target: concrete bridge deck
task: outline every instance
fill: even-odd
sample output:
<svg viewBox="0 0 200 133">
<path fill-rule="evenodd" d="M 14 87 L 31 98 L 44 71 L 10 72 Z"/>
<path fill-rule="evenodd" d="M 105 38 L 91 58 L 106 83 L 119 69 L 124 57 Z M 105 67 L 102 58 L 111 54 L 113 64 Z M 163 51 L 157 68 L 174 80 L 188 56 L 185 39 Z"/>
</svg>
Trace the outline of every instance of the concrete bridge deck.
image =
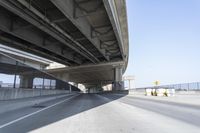
<svg viewBox="0 0 200 133">
<path fill-rule="evenodd" d="M 128 39 L 128 31 L 126 9 L 126 4 L 125 0 L 65 0 L 13 0 L 0 0 L 0 43 L 15 48 L 58 62 L 67 66 L 66 69 L 80 66 L 91 65 L 98 66 L 98 64 L 107 64 L 108 70 L 102 67 L 100 71 L 93 69 L 93 73 L 86 75 L 91 78 L 84 78 L 85 72 L 75 76 L 86 80 L 85 83 L 93 84 L 100 83 L 100 81 L 110 81 L 118 83 L 122 81 L 122 75 L 125 71 L 127 66 L 129 53 L 128 52 L 129 48 Z M 67 71 L 61 71 L 62 75 L 58 73 L 54 75 L 66 81 L 75 81 L 73 77 L 68 74 Z M 96 76 L 103 73 L 109 76 L 100 77 Z M 95 79 L 92 81 L 87 81 L 87 79 Z M 111 66 L 113 70 L 109 70 Z"/>
</svg>

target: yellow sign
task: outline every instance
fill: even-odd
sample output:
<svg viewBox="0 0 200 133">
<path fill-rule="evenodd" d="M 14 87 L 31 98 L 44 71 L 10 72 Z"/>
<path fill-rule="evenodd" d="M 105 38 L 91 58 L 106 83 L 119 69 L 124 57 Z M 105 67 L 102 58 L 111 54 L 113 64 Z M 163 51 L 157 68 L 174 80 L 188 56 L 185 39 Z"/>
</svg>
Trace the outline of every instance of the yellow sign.
<svg viewBox="0 0 200 133">
<path fill-rule="evenodd" d="M 154 83 L 155 85 L 159 85 L 161 83 L 159 81 L 155 81 Z"/>
</svg>

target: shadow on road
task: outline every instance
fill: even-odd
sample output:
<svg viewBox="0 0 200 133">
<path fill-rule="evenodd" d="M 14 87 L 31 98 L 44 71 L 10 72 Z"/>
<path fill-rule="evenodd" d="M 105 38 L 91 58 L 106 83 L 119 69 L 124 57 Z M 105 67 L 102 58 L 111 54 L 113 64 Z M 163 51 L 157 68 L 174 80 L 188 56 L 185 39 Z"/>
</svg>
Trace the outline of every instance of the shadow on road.
<svg viewBox="0 0 200 133">
<path fill-rule="evenodd" d="M 192 105 L 181 103 L 172 102 L 168 101 L 157 100 L 148 98 L 136 97 L 131 96 L 127 96 L 119 100 L 119 101 L 129 105 L 143 109 L 149 111 L 154 112 L 157 114 L 163 115 L 171 118 L 174 119 L 182 121 L 198 127 L 200 127 L 200 119 L 199 112 L 200 106 Z M 106 97 L 114 100 L 122 97 L 119 96 L 121 95 L 103 95 Z"/>
<path fill-rule="evenodd" d="M 104 93 L 102 94 L 81 94 L 74 98 L 70 100 L 58 105 L 31 116 L 21 120 L 17 122 L 5 127 L 1 129 L 0 128 L 0 132 L 8 132 L 23 133 L 29 132 L 37 129 L 57 122 L 72 116 L 80 113 L 97 107 L 108 103 L 112 101 L 116 100 L 123 97 L 127 95 L 127 93 L 119 94 L 118 97 L 111 99 L 106 99 L 98 95 L 100 95 L 104 96 L 105 95 L 109 95 L 108 93 Z"/>
</svg>

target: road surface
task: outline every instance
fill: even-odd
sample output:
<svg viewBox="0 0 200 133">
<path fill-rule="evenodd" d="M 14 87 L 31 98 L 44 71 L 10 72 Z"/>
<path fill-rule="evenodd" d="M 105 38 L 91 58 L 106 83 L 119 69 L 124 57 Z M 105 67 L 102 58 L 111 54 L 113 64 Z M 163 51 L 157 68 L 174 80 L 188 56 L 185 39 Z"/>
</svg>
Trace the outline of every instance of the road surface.
<svg viewBox="0 0 200 133">
<path fill-rule="evenodd" d="M 23 108 L 13 111 L 7 112 L 3 114 L 0 114 L 0 133 L 23 133 L 27 132 L 36 133 L 152 133 L 200 133 L 200 106 L 189 105 L 162 101 L 156 101 L 150 98 L 148 99 L 128 96 L 109 94 L 104 94 L 100 95 L 94 94 L 76 94 L 78 95 L 68 96 L 44 103 L 38 106 L 32 106 Z"/>
</svg>

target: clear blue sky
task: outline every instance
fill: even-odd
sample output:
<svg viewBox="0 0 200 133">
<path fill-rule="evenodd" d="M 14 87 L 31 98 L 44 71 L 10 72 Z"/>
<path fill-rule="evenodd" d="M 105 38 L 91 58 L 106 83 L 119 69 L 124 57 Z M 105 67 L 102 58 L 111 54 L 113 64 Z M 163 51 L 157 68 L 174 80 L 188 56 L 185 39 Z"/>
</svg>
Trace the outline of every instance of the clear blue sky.
<svg viewBox="0 0 200 133">
<path fill-rule="evenodd" d="M 127 0 L 127 7 L 129 30 L 129 43 L 130 47 L 129 64 L 125 75 L 134 75 L 135 79 L 136 87 L 148 86 L 152 86 L 155 80 L 159 80 L 161 84 L 181 83 L 188 82 L 193 82 L 200 81 L 200 0 Z"/>
</svg>

